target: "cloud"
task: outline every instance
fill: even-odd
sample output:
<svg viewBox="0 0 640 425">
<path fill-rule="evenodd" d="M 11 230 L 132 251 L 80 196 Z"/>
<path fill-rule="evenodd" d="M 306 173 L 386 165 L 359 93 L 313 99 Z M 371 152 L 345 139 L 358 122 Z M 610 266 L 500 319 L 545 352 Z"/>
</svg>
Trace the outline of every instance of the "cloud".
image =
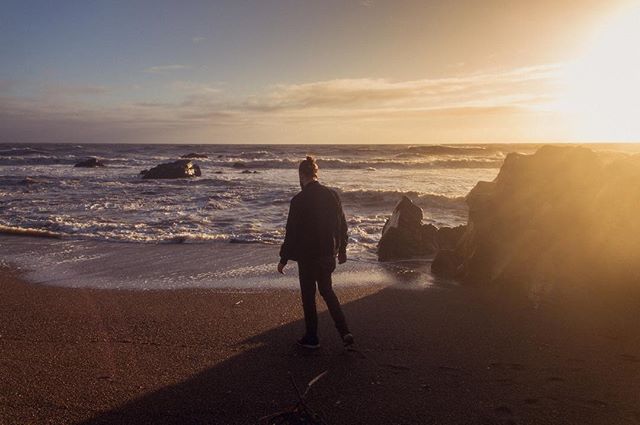
<svg viewBox="0 0 640 425">
<path fill-rule="evenodd" d="M 376 108 L 381 109 L 392 107 L 398 109 L 443 109 L 484 106 L 488 107 L 525 105 L 538 101 L 547 90 L 557 72 L 557 66 L 551 65 L 516 69 L 502 72 L 479 73 L 460 77 L 403 81 L 393 81 L 385 79 L 341 79 L 289 85 L 276 85 L 265 95 L 252 97 L 246 101 L 245 108 L 265 112 L 273 111 L 304 110 Z"/>
<path fill-rule="evenodd" d="M 99 85 L 90 85 L 68 84 L 47 84 L 43 86 L 42 90 L 45 95 L 52 96 L 90 96 L 103 95 L 108 93 L 112 90 L 107 87 Z"/>
<path fill-rule="evenodd" d="M 156 74 L 163 74 L 181 70 L 190 69 L 191 67 L 186 65 L 176 64 L 172 64 L 168 65 L 162 65 L 149 67 L 144 70 L 144 72 Z"/>
<path fill-rule="evenodd" d="M 189 81 L 179 80 L 175 80 L 170 85 L 171 89 L 177 91 L 189 94 L 210 95 L 218 94 L 222 92 L 222 87 L 223 83 L 208 84 L 198 83 Z"/>
<path fill-rule="evenodd" d="M 206 37 L 198 36 L 194 37 L 193 36 L 192 41 L 195 45 L 196 44 L 200 43 L 206 40 Z"/>
<path fill-rule="evenodd" d="M 32 141 L 70 140 L 81 137 L 98 140 L 124 140 L 138 141 L 160 137 L 165 141 L 180 140 L 191 136 L 223 133 L 234 140 L 243 133 L 258 137 L 265 131 L 275 133 L 278 141 L 315 131 L 319 140 L 334 130 L 346 138 L 359 134 L 370 134 L 369 140 L 388 140 L 395 136 L 412 141 L 422 133 L 444 138 L 473 133 L 474 127 L 485 138 L 498 134 L 505 138 L 532 116 L 541 117 L 536 125 L 549 119 L 542 107 L 552 99 L 553 86 L 558 70 L 556 64 L 532 67 L 470 74 L 455 77 L 401 81 L 373 78 L 336 79 L 298 84 L 277 84 L 244 98 L 232 97 L 222 90 L 222 83 L 205 84 L 180 80 L 169 83 L 172 101 L 142 99 L 116 104 L 92 103 L 89 94 L 93 91 L 97 96 L 103 92 L 101 86 L 75 86 L 53 85 L 63 92 L 85 94 L 88 96 L 34 96 L 29 98 L 0 93 L 0 142 L 12 142 L 20 134 Z"/>
</svg>

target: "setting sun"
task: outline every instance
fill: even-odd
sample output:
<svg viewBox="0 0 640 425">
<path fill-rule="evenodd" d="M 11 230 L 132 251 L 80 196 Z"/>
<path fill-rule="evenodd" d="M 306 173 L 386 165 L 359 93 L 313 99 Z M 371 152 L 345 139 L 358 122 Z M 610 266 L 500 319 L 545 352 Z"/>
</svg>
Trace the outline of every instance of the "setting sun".
<svg viewBox="0 0 640 425">
<path fill-rule="evenodd" d="M 557 105 L 559 110 L 566 114 L 570 126 L 577 140 L 622 141 L 636 141 L 640 132 L 640 52 L 637 47 L 637 43 L 640 38 L 640 7 L 636 7 L 619 12 L 609 19 L 593 37 L 582 55 L 574 61 L 567 63 L 561 71 L 560 94 Z"/>
</svg>

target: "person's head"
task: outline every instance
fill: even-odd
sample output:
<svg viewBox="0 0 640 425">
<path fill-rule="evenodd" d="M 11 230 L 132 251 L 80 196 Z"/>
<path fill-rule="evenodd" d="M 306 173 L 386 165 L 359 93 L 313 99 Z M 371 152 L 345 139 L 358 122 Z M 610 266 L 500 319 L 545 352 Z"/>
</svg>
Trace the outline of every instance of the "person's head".
<svg viewBox="0 0 640 425">
<path fill-rule="evenodd" d="M 312 156 L 307 156 L 305 160 L 301 161 L 299 165 L 299 174 L 300 184 L 302 188 L 307 184 L 312 181 L 317 180 L 318 167 L 315 160 Z"/>
</svg>

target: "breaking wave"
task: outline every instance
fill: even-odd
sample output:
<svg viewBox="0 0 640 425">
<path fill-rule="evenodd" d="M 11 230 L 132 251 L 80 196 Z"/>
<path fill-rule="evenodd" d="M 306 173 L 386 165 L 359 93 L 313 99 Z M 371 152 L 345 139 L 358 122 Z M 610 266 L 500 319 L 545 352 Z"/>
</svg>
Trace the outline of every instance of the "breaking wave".
<svg viewBox="0 0 640 425">
<path fill-rule="evenodd" d="M 337 159 L 333 158 L 318 159 L 317 162 L 320 169 L 357 169 L 373 171 L 380 169 L 422 169 L 426 168 L 441 169 L 472 168 L 499 168 L 502 164 L 504 158 L 471 158 L 419 160 L 377 159 L 366 161 Z M 238 168 L 263 169 L 295 169 L 299 163 L 299 159 L 240 160 L 212 161 L 210 164 L 214 166 Z"/>
<path fill-rule="evenodd" d="M 16 226 L 10 226 L 0 225 L 0 234 L 16 235 L 21 236 L 43 237 L 48 238 L 54 238 L 59 239 L 63 237 L 63 234 L 42 229 L 32 228 L 27 228 Z"/>
<path fill-rule="evenodd" d="M 442 195 L 421 193 L 414 191 L 409 191 L 371 190 L 361 190 L 349 191 L 337 190 L 344 204 L 352 203 L 357 205 L 370 207 L 379 206 L 383 207 L 394 206 L 404 196 L 408 197 L 415 203 L 424 209 L 436 208 L 441 209 L 466 209 L 466 206 L 464 197 L 449 197 Z"/>
<path fill-rule="evenodd" d="M 46 144 L 23 147 L 1 144 L 0 153 L 0 233 L 4 234 L 84 240 L 138 243 L 206 243 L 218 241 L 271 244 L 282 242 L 289 202 L 299 189 L 295 171 L 301 158 L 308 154 L 316 156 L 321 169 L 333 171 L 321 176 L 326 183 L 338 186 L 350 226 L 349 233 L 353 241 L 350 249 L 374 249 L 385 221 L 402 196 L 407 196 L 424 210 L 426 220 L 435 224 L 456 225 L 466 220 L 467 209 L 463 198 L 477 181 L 494 179 L 502 162 L 504 148 L 475 146 L 415 146 L 341 145 L 315 146 L 161 145 L 80 145 Z M 202 168 L 203 177 L 190 179 L 144 180 L 139 177 L 139 171 L 174 160 L 188 152 L 199 152 L 209 156 L 192 160 Z M 75 163 L 88 157 L 96 157 L 105 162 L 106 167 L 90 169 L 72 167 Z M 242 173 L 248 169 L 257 173 Z"/>
</svg>

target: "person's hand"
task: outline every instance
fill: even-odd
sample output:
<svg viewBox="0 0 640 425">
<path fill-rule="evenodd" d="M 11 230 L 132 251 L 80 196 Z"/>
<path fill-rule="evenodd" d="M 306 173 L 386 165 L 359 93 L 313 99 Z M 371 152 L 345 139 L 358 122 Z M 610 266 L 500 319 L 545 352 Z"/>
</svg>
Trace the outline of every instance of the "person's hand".
<svg viewBox="0 0 640 425">
<path fill-rule="evenodd" d="M 339 254 L 338 255 L 338 262 L 339 264 L 343 264 L 346 263 L 347 259 L 347 257 L 346 253 L 341 253 Z"/>
<path fill-rule="evenodd" d="M 279 273 L 284 275 L 285 274 L 284 271 L 285 264 L 281 263 L 278 263 L 277 270 Z"/>
</svg>

